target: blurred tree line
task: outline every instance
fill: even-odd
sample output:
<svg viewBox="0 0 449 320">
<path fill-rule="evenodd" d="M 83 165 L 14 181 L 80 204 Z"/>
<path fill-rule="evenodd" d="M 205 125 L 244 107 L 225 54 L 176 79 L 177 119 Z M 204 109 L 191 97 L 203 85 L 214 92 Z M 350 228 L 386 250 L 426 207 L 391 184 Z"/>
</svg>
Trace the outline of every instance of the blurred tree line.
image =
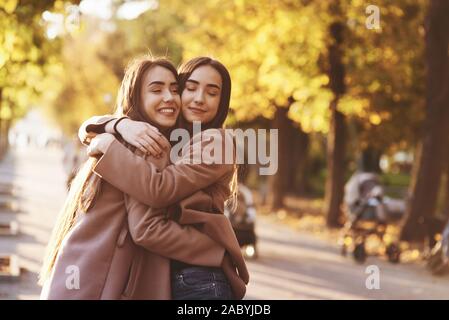
<svg viewBox="0 0 449 320">
<path fill-rule="evenodd" d="M 52 42 L 47 41 L 42 23 L 42 13 L 47 10 L 62 11 L 66 2 L 59 1 L 1 0 L 0 5 L 0 152 L 4 153 L 7 147 L 7 134 L 13 120 L 23 116 L 29 106 L 37 102 L 44 90 L 42 79 L 47 75 L 48 69 L 59 57 L 62 42 L 57 40 Z M 70 1 L 75 4 L 80 1 Z"/>
<path fill-rule="evenodd" d="M 272 209 L 283 208 L 286 194 L 324 198 L 323 210 L 329 227 L 338 227 L 343 223 L 341 208 L 344 183 L 356 168 L 381 173 L 380 158 L 392 159 L 399 151 L 414 154 L 413 168 L 400 167 L 399 173 L 410 176 L 408 218 L 402 232 L 403 239 L 420 240 L 426 236 L 426 229 L 435 215 L 449 216 L 449 173 L 448 134 L 449 122 L 448 19 L 449 9 L 446 0 L 400 0 L 396 1 L 378 0 L 372 3 L 380 8 L 380 24 L 378 29 L 367 29 L 366 2 L 358 0 L 311 1 L 307 0 L 244 0 L 226 1 L 210 0 L 190 2 L 165 0 L 133 20 L 121 20 L 115 17 L 107 21 L 84 15 L 77 31 L 65 33 L 55 39 L 45 38 L 40 16 L 45 9 L 61 13 L 67 1 L 39 1 L 39 6 L 30 1 L 1 1 L 0 76 L 1 122 L 19 117 L 38 95 L 41 104 L 63 127 L 66 133 L 73 134 L 83 120 L 92 115 L 110 112 L 114 108 L 115 96 L 127 62 L 136 55 L 151 52 L 156 55 L 168 55 L 176 64 L 198 55 L 211 55 L 223 62 L 230 70 L 233 82 L 231 110 L 228 120 L 228 126 L 279 129 L 279 168 L 277 174 L 267 179 L 253 175 L 256 170 L 250 172 L 248 183 L 255 187 L 266 182 L 270 184 Z M 124 1 L 115 0 L 112 7 L 115 13 Z"/>
</svg>

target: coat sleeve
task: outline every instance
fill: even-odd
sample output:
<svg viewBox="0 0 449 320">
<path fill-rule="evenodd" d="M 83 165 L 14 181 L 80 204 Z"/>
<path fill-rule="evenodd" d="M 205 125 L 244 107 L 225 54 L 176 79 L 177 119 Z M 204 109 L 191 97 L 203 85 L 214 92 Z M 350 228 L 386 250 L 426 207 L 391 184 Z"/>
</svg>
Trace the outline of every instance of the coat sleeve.
<svg viewBox="0 0 449 320">
<path fill-rule="evenodd" d="M 165 257 L 191 264 L 198 265 L 216 267 L 220 267 L 224 256 L 225 249 L 209 237 L 192 226 L 181 226 L 174 221 L 166 218 L 166 209 L 154 209 L 143 204 L 128 195 L 125 195 L 125 201 L 128 213 L 128 224 L 130 233 L 134 242 L 147 250 Z"/>
<path fill-rule="evenodd" d="M 95 116 L 90 118 L 84 122 L 79 129 L 78 136 L 81 142 L 85 145 L 89 145 L 92 139 L 98 134 L 105 133 L 105 127 L 107 123 L 117 118 L 111 115 L 106 115 L 104 116 Z"/>
<path fill-rule="evenodd" d="M 95 166 L 94 172 L 103 179 L 123 192 L 130 195 L 139 201 L 154 208 L 162 208 L 173 204 L 201 189 L 213 184 L 228 174 L 232 174 L 234 167 L 233 163 L 212 163 L 210 158 L 205 157 L 203 152 L 201 163 L 197 164 L 188 159 L 195 159 L 202 150 L 207 150 L 211 143 L 224 146 L 225 142 L 224 135 L 220 135 L 214 142 L 206 140 L 191 144 L 187 151 L 177 163 L 169 165 L 163 169 L 158 169 L 154 164 L 135 154 L 115 139 L 110 145 Z M 231 147 L 225 147 L 233 151 L 233 139 L 225 143 L 231 143 Z M 232 154 L 230 162 L 235 161 Z M 221 154 L 224 158 L 225 151 Z"/>
</svg>

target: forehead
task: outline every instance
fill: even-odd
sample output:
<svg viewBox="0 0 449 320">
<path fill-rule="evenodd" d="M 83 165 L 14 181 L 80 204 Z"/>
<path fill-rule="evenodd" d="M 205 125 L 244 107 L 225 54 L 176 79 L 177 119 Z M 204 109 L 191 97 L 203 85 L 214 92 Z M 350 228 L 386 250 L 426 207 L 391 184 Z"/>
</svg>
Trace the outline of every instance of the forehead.
<svg viewBox="0 0 449 320">
<path fill-rule="evenodd" d="M 200 83 L 210 84 L 214 84 L 221 87 L 222 81 L 220 73 L 214 68 L 213 67 L 209 65 L 204 65 L 206 66 L 201 66 L 195 69 L 190 76 L 188 80 L 194 80 Z"/>
<path fill-rule="evenodd" d="M 148 70 L 146 72 L 144 76 L 143 81 L 148 84 L 155 81 L 167 83 L 177 82 L 174 74 L 168 69 L 157 65 L 157 66 L 152 67 Z"/>
</svg>

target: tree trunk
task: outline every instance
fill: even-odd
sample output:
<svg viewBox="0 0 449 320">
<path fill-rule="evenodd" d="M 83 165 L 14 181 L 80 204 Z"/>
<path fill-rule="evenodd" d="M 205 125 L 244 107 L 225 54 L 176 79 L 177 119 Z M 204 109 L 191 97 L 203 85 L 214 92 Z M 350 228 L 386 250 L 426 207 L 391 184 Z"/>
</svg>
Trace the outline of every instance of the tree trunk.
<svg viewBox="0 0 449 320">
<path fill-rule="evenodd" d="M 372 147 L 367 147 L 362 151 L 361 162 L 361 169 L 364 171 L 376 173 L 381 173 L 380 164 L 380 160 L 382 153 L 382 152 Z"/>
<path fill-rule="evenodd" d="M 289 131 L 288 136 L 290 137 L 289 141 L 291 150 L 289 150 L 290 153 L 288 161 L 286 162 L 288 175 L 286 175 L 286 179 L 285 188 L 286 193 L 293 192 L 295 188 L 296 181 L 297 167 L 297 163 L 300 159 L 300 156 L 298 152 L 298 136 L 297 131 L 298 129 L 294 126 L 292 121 L 288 121 L 288 127 L 284 128 L 284 129 Z"/>
<path fill-rule="evenodd" d="M 447 151 L 449 119 L 449 58 L 448 53 L 449 31 L 449 2 L 444 0 L 431 0 L 426 21 L 426 52 L 427 76 L 426 114 L 422 144 L 419 160 L 419 165 L 411 192 L 412 196 L 407 211 L 407 219 L 401 231 L 401 239 L 411 241 L 423 241 L 427 235 L 426 227 L 435 210 L 438 192 Z"/>
<path fill-rule="evenodd" d="M 271 190 L 273 196 L 271 206 L 273 211 L 284 207 L 284 200 L 286 189 L 288 170 L 288 163 L 292 149 L 290 145 L 291 130 L 289 130 L 289 120 L 287 116 L 288 108 L 277 107 L 273 123 L 273 128 L 278 129 L 279 144 L 278 147 L 278 170 L 271 180 Z"/>
<path fill-rule="evenodd" d="M 346 131 L 345 116 L 336 109 L 338 101 L 339 100 L 335 99 L 331 102 L 331 120 L 327 143 L 327 174 L 325 190 L 325 202 L 324 207 L 327 214 L 327 225 L 330 227 L 340 227 L 341 223 L 340 219 L 341 215 L 341 204 L 343 199 L 344 189 L 345 157 Z"/>
<path fill-rule="evenodd" d="M 293 121 L 290 121 L 291 134 L 290 147 L 291 156 L 287 162 L 288 170 L 288 174 L 286 175 L 287 181 L 286 188 L 286 192 L 293 192 L 299 194 L 303 194 L 305 190 L 305 183 L 304 179 L 305 173 L 306 161 L 308 149 L 308 134 L 303 131 L 300 125 L 298 126 L 293 123 Z"/>
<path fill-rule="evenodd" d="M 449 158 L 448 156 L 446 163 L 446 177 L 445 196 L 445 201 L 443 210 L 443 214 L 445 218 L 446 221 L 449 220 Z M 449 146 L 448 147 L 449 149 Z"/>
<path fill-rule="evenodd" d="M 306 179 L 306 174 L 307 164 L 309 145 L 309 135 L 300 129 L 298 134 L 297 151 L 298 155 L 297 162 L 297 169 L 295 189 L 298 195 L 303 196 L 305 195 L 307 186 Z"/>
<path fill-rule="evenodd" d="M 340 20 L 331 24 L 329 29 L 332 40 L 328 48 L 329 62 L 329 69 L 328 73 L 330 81 L 330 87 L 335 97 L 330 104 L 331 119 L 327 142 L 327 175 L 325 189 L 325 201 L 324 208 L 327 218 L 327 225 L 330 227 L 340 227 L 341 205 L 343 199 L 344 185 L 344 176 L 346 167 L 345 163 L 346 125 L 345 116 L 337 109 L 339 98 L 345 93 L 346 89 L 344 80 L 345 78 L 345 68 L 342 62 L 342 50 L 344 26 Z"/>
</svg>

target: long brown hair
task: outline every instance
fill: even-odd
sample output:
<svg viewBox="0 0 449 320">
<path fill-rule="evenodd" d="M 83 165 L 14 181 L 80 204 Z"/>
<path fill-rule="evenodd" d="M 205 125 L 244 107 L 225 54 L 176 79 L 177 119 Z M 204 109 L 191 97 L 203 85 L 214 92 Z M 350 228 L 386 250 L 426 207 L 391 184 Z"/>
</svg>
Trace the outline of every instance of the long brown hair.
<svg viewBox="0 0 449 320">
<path fill-rule="evenodd" d="M 87 213 L 89 209 L 93 206 L 97 197 L 101 191 L 101 178 L 92 171 L 98 160 L 95 158 L 89 158 L 79 171 L 73 181 L 64 205 L 60 213 L 47 247 L 43 265 L 39 277 L 39 283 L 42 285 L 51 274 L 63 240 L 70 231 L 75 223 L 78 215 Z M 156 66 L 160 66 L 165 68 L 172 72 L 178 82 L 179 78 L 176 69 L 170 61 L 164 58 L 154 58 L 148 55 L 145 55 L 134 60 L 127 66 L 124 77 L 118 92 L 116 105 L 115 116 L 119 117 L 127 115 L 131 120 L 144 121 L 153 124 L 139 106 L 141 105 L 141 89 L 144 76 L 147 71 Z"/>
<path fill-rule="evenodd" d="M 179 77 L 179 88 L 181 93 L 184 89 L 187 81 L 196 69 L 202 66 L 210 66 L 216 70 L 220 74 L 222 81 L 222 85 L 219 104 L 217 113 L 211 121 L 207 123 L 201 124 L 201 129 L 205 130 L 213 128 L 218 129 L 223 127 L 229 111 L 230 106 L 231 90 L 232 85 L 230 74 L 226 67 L 219 61 L 210 57 L 201 56 L 192 59 L 183 64 L 178 69 Z M 231 195 L 226 204 L 233 210 L 237 204 L 238 182 L 238 168 L 237 164 L 234 164 L 234 172 L 229 186 Z M 180 127 L 184 127 L 192 133 L 191 123 L 190 125 L 181 113 L 178 123 Z"/>
</svg>

